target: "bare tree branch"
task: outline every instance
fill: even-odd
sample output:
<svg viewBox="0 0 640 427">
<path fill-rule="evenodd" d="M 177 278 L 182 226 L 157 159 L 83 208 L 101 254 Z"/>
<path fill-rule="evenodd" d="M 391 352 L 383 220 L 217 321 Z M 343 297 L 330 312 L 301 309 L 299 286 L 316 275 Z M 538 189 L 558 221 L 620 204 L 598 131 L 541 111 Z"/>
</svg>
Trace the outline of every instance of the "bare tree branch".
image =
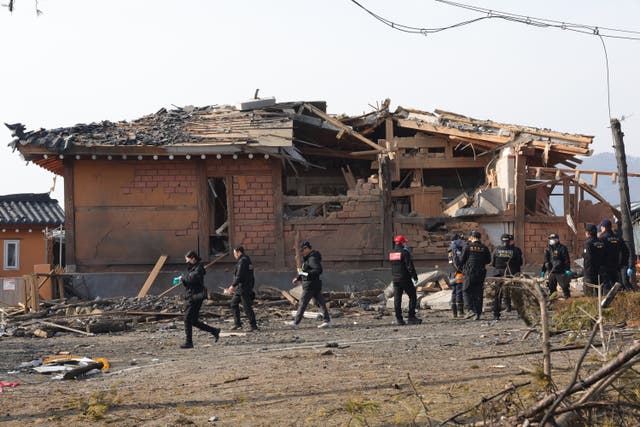
<svg viewBox="0 0 640 427">
<path fill-rule="evenodd" d="M 612 374 L 625 365 L 629 361 L 640 354 L 640 341 L 635 341 L 631 347 L 622 352 L 612 359 L 591 375 L 571 386 L 566 394 L 569 395 L 589 387 L 604 378 Z M 522 418 L 528 418 L 533 417 L 550 406 L 556 400 L 557 394 L 552 393 L 530 407 L 522 416 Z"/>
<path fill-rule="evenodd" d="M 583 351 L 575 367 L 572 378 L 569 384 L 555 401 L 551 405 L 549 409 L 543 418 L 541 422 L 541 426 L 544 427 L 549 419 L 553 414 L 556 408 L 569 393 L 569 391 L 575 384 L 578 378 L 581 367 L 584 360 L 590 349 L 596 334 L 599 329 L 599 325 L 602 319 L 600 318 L 594 325 L 589 340 L 585 346 Z"/>
</svg>

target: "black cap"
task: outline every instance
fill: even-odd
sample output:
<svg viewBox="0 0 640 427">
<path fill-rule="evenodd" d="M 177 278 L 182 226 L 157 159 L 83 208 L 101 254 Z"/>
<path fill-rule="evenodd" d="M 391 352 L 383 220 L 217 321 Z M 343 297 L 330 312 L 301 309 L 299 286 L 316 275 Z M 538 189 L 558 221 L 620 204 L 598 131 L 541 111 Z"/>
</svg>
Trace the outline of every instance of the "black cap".
<svg viewBox="0 0 640 427">
<path fill-rule="evenodd" d="M 185 254 L 185 257 L 188 258 L 194 258 L 198 260 L 200 260 L 200 258 L 198 254 L 193 250 L 191 250 Z"/>
<path fill-rule="evenodd" d="M 304 241 L 300 244 L 300 248 L 301 250 L 305 248 L 312 248 L 312 247 L 309 241 Z"/>
<path fill-rule="evenodd" d="M 587 232 L 591 234 L 595 234 L 597 233 L 597 229 L 595 225 L 593 224 L 587 224 L 585 227 L 585 232 Z"/>
<path fill-rule="evenodd" d="M 610 229 L 612 225 L 610 220 L 606 218 L 600 222 L 599 227 L 604 227 L 608 229 Z"/>
<path fill-rule="evenodd" d="M 472 237 L 480 239 L 481 237 L 481 233 L 475 230 L 472 230 L 469 235 Z"/>
<path fill-rule="evenodd" d="M 244 254 L 245 252 L 245 250 L 243 246 L 241 245 L 237 246 L 233 249 L 236 251 Z"/>
<path fill-rule="evenodd" d="M 513 239 L 512 235 L 511 235 L 507 233 L 503 233 L 501 237 L 501 241 L 509 241 Z"/>
<path fill-rule="evenodd" d="M 559 235 L 555 233 L 553 233 L 548 236 L 549 239 L 559 239 Z"/>
</svg>

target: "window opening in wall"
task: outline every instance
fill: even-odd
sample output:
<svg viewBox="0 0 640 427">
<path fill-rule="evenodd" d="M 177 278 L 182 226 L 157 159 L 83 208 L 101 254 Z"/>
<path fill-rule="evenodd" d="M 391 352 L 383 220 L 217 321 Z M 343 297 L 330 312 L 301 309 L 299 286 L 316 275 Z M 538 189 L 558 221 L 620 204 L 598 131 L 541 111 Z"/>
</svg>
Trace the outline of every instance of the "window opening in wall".
<svg viewBox="0 0 640 427">
<path fill-rule="evenodd" d="M 208 187 L 209 189 L 208 200 L 210 216 L 209 221 L 209 238 L 210 254 L 214 255 L 228 252 L 229 248 L 229 231 L 227 200 L 227 188 L 225 178 L 217 177 L 212 178 L 208 178 Z"/>
<path fill-rule="evenodd" d="M 19 270 L 19 240 L 4 240 L 3 261 L 3 266 L 4 270 Z"/>
</svg>

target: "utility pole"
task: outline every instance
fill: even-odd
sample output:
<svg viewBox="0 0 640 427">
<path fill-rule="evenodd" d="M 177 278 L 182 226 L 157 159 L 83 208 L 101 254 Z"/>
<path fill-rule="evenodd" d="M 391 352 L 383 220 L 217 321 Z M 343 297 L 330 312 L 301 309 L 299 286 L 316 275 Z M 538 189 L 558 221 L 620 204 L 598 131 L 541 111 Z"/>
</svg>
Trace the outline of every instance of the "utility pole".
<svg viewBox="0 0 640 427">
<path fill-rule="evenodd" d="M 627 164 L 624 144 L 623 139 L 623 134 L 619 120 L 615 118 L 611 118 L 610 122 L 613 136 L 615 153 L 617 162 L 620 199 L 621 223 L 622 238 L 627 246 L 629 253 L 629 262 L 632 262 L 631 267 L 634 271 L 629 280 L 632 290 L 637 288 L 635 275 L 636 255 L 630 209 L 630 198 L 627 173 Z"/>
</svg>

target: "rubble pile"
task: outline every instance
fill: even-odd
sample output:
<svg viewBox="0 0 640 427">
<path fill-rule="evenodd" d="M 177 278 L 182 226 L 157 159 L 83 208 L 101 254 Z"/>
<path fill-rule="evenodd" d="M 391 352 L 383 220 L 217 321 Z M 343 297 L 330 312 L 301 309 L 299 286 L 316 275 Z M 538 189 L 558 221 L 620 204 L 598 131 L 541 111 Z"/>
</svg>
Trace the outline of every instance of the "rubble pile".
<svg viewBox="0 0 640 427">
<path fill-rule="evenodd" d="M 140 298 L 121 297 L 113 298 L 98 298 L 91 300 L 80 300 L 75 297 L 63 300 L 41 301 L 39 311 L 24 313 L 25 308 L 0 309 L 2 316 L 0 331 L 0 338 L 30 336 L 44 338 L 48 338 L 60 333 L 73 333 L 87 335 L 103 333 L 119 333 L 134 330 L 139 323 L 168 322 L 181 321 L 184 301 L 181 295 L 160 297 L 156 296 L 147 296 Z M 301 287 L 296 287 L 289 292 L 274 288 L 265 287 L 258 291 L 254 302 L 259 320 L 264 321 L 275 318 L 289 318 L 291 309 L 297 302 L 301 295 Z M 330 308 L 337 311 L 335 314 L 338 318 L 343 310 L 356 311 L 360 310 L 379 312 L 384 308 L 385 300 L 382 290 L 368 290 L 356 292 L 330 292 L 324 293 Z M 202 318 L 231 318 L 231 312 L 229 308 L 230 296 L 211 291 L 200 313 Z"/>
</svg>

